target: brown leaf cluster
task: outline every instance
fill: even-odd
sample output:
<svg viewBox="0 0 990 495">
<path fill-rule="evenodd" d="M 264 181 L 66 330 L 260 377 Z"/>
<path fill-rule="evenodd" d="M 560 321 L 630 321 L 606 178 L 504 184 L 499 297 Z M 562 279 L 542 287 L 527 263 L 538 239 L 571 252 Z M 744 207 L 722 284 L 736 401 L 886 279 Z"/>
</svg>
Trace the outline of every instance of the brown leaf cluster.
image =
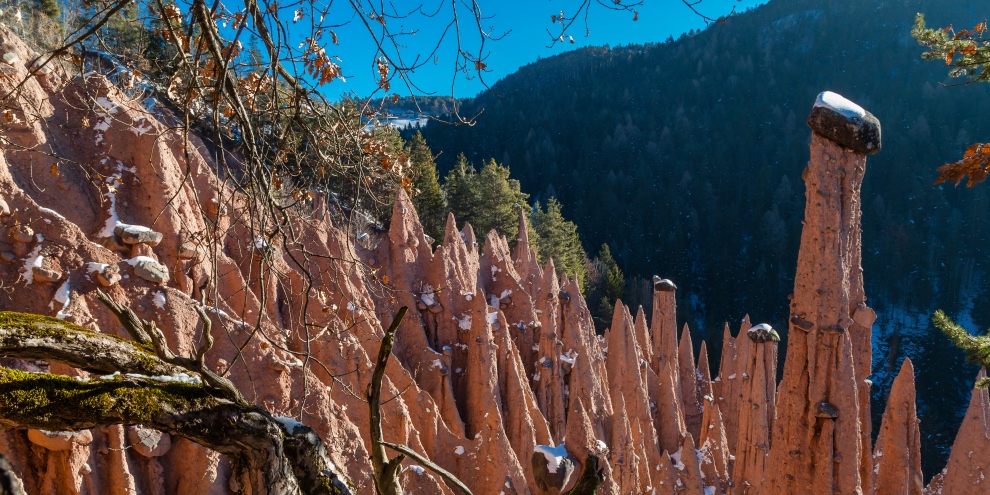
<svg viewBox="0 0 990 495">
<path fill-rule="evenodd" d="M 947 181 L 957 185 L 968 177 L 967 188 L 986 180 L 990 167 L 990 143 L 977 143 L 970 146 L 964 154 L 963 158 L 956 162 L 944 165 L 938 169 L 939 176 L 934 183 L 937 185 Z"/>
</svg>

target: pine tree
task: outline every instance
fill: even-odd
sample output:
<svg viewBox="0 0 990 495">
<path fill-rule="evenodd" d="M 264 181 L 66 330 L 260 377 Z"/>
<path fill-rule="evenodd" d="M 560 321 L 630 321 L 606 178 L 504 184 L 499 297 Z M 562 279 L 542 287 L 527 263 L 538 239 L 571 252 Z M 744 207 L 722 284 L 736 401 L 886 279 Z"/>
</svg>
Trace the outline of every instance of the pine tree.
<svg viewBox="0 0 990 495">
<path fill-rule="evenodd" d="M 438 179 L 438 173 L 433 154 L 421 134 L 418 130 L 407 144 L 407 154 L 410 160 L 412 169 L 411 174 L 413 178 L 412 187 L 413 193 L 412 200 L 427 235 L 437 239 L 442 239 L 446 218 L 446 201 Z"/>
<path fill-rule="evenodd" d="M 579 285 L 584 288 L 587 282 L 587 255 L 581 243 L 576 224 L 565 219 L 561 212 L 561 206 L 556 198 L 551 197 L 544 211 L 539 203 L 535 205 L 530 216 L 532 229 L 536 235 L 530 237 L 531 244 L 536 246 L 536 250 L 541 264 L 545 262 L 552 257 L 558 270 L 577 278 Z"/>
<path fill-rule="evenodd" d="M 516 239 L 518 232 L 518 213 L 520 208 L 528 208 L 528 194 L 522 192 L 518 181 L 510 178 L 510 169 L 498 164 L 491 158 L 479 173 L 467 160 L 463 154 L 458 156 L 457 162 L 446 178 L 444 187 L 449 209 L 455 216 L 459 222 L 470 222 L 480 241 L 492 228 L 509 239 Z"/>
<path fill-rule="evenodd" d="M 476 232 L 480 236 L 486 235 L 490 230 L 494 229 L 509 239 L 516 239 L 518 232 L 519 208 L 527 208 L 528 194 L 521 192 L 519 180 L 511 179 L 509 168 L 496 163 L 494 159 L 490 159 L 478 174 L 479 210 L 474 213 Z"/>
<path fill-rule="evenodd" d="M 53 20 L 58 21 L 61 16 L 61 12 L 60 5 L 58 0 L 40 0 L 40 10 L 48 17 Z"/>
<path fill-rule="evenodd" d="M 590 263 L 589 286 L 587 293 L 588 301 L 597 301 L 597 308 L 593 308 L 595 320 L 600 328 L 610 322 L 615 302 L 624 296 L 625 277 L 615 260 L 608 245 L 603 244 L 596 258 Z"/>
<path fill-rule="evenodd" d="M 472 213 L 477 210 L 478 196 L 475 190 L 477 179 L 477 171 L 467 160 L 462 152 L 457 158 L 456 162 L 446 177 L 443 188 L 447 201 L 447 210 L 453 214 L 458 222 L 471 221 Z"/>
</svg>

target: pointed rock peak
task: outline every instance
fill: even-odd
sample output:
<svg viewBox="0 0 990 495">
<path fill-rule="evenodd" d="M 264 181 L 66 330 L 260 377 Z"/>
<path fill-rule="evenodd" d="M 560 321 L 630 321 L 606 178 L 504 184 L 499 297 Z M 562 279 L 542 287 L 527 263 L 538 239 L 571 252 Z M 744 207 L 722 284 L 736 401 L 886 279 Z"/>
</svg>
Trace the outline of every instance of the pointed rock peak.
<svg viewBox="0 0 990 495">
<path fill-rule="evenodd" d="M 614 335 L 618 332 L 622 333 L 626 333 L 627 315 L 628 311 L 621 300 L 616 300 L 614 305 L 612 322 L 610 328 L 612 334 Z"/>
<path fill-rule="evenodd" d="M 642 305 L 639 305 L 636 312 L 635 323 L 638 327 L 641 323 L 645 327 L 647 324 L 646 320 L 645 311 Z"/>
<path fill-rule="evenodd" d="M 910 359 L 905 359 L 900 371 L 894 381 L 884 414 L 873 455 L 873 467 L 876 478 L 876 495 L 886 495 L 901 494 L 920 495 L 923 491 L 923 476 L 921 468 L 920 434 L 916 403 L 914 369 Z"/>
<path fill-rule="evenodd" d="M 401 210 L 406 207 L 407 211 L 413 209 L 412 201 L 405 189 L 400 187 L 397 190 L 396 196 L 393 207 L 393 213 L 407 213 Z"/>
<path fill-rule="evenodd" d="M 528 224 L 528 220 L 525 208 L 520 208 L 518 229 L 517 246 L 523 246 L 523 248 L 528 249 L 529 247 Z"/>
<path fill-rule="evenodd" d="M 548 258 L 544 268 L 544 274 L 553 274 L 553 277 L 556 278 L 556 271 L 555 264 L 552 258 Z"/>
<path fill-rule="evenodd" d="M 604 456 L 604 442 L 600 442 L 595 436 L 594 429 L 583 403 L 580 397 L 574 397 L 571 402 L 570 408 L 568 412 L 565 431 L 566 445 L 567 450 L 576 458 L 582 461 L 590 454 Z"/>
<path fill-rule="evenodd" d="M 637 343 L 641 350 L 645 355 L 646 360 L 652 360 L 652 347 L 650 341 L 649 332 L 643 307 L 639 306 L 637 310 L 634 325 Z"/>
<path fill-rule="evenodd" d="M 685 322 L 681 335 L 678 352 L 679 360 L 683 363 L 682 368 L 681 379 L 685 378 L 683 371 L 696 371 L 693 348 L 693 343 L 690 330 L 687 324 Z M 696 373 L 691 373 L 691 375 L 696 375 Z M 691 382 L 694 382 L 694 378 L 692 378 Z"/>
<path fill-rule="evenodd" d="M 560 285 L 561 287 L 565 287 L 569 285 L 570 280 L 566 272 L 565 272 L 561 274 L 560 281 Z"/>
<path fill-rule="evenodd" d="M 915 385 L 915 377 L 913 364 L 910 358 L 906 357 L 903 362 L 900 370 L 894 381 L 891 389 L 890 398 L 896 397 L 899 393 L 907 392 L 909 389 L 912 396 L 914 395 Z"/>
<path fill-rule="evenodd" d="M 730 329 L 728 322 L 724 322 L 723 341 L 723 345 L 728 342 L 732 340 L 733 337 L 732 337 Z"/>
<path fill-rule="evenodd" d="M 424 232 L 417 213 L 408 195 L 403 188 L 399 188 L 393 206 L 393 212 L 389 232 L 389 236 L 394 243 L 402 243 L 407 242 L 411 239 L 415 239 L 422 243 L 426 243 Z"/>
<path fill-rule="evenodd" d="M 747 313 L 743 319 L 740 325 L 740 330 L 736 337 L 738 337 L 745 334 L 752 326 L 749 315 Z"/>
<path fill-rule="evenodd" d="M 710 373 L 710 366 L 706 341 L 703 340 L 701 345 L 697 362 L 697 367 L 699 374 L 703 377 L 705 381 L 711 382 Z"/>
<path fill-rule="evenodd" d="M 570 296 L 575 297 L 575 296 L 583 298 L 576 276 L 575 278 L 570 279 L 566 285 L 562 285 L 561 288 L 569 294 Z"/>
<path fill-rule="evenodd" d="M 495 229 L 491 229 L 488 233 L 485 238 L 485 244 L 483 252 L 486 257 L 492 257 L 493 260 L 497 258 L 492 255 L 501 254 L 496 252 L 499 251 L 499 243 L 500 237 Z"/>
<path fill-rule="evenodd" d="M 686 321 L 682 327 L 679 345 L 683 351 L 686 339 L 688 348 L 691 354 L 693 360 L 693 343 L 691 338 L 689 325 Z"/>
<path fill-rule="evenodd" d="M 462 233 L 464 241 L 469 251 L 476 251 L 477 244 L 477 240 L 472 226 L 467 222 L 465 222 L 464 226 L 461 233 Z"/>
<path fill-rule="evenodd" d="M 453 213 L 448 213 L 445 229 L 444 244 L 447 245 L 451 245 L 455 242 L 462 242 L 462 239 L 458 230 L 456 227 L 456 221 Z"/>
</svg>

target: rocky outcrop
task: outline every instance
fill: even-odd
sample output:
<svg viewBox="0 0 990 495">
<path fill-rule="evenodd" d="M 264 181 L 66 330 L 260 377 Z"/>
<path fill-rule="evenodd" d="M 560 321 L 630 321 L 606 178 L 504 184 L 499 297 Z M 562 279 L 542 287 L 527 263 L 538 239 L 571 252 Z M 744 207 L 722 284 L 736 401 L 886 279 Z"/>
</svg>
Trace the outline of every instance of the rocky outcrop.
<svg viewBox="0 0 990 495">
<path fill-rule="evenodd" d="M 777 355 L 777 343 L 772 340 L 764 340 L 756 329 L 762 324 L 743 333 L 738 338 L 747 341 L 746 350 L 743 361 L 737 362 L 739 373 L 734 383 L 739 383 L 741 390 L 737 420 L 738 430 L 735 445 L 735 460 L 733 464 L 733 493 L 760 493 L 763 478 L 767 460 L 772 447 L 771 436 L 775 414 Z"/>
<path fill-rule="evenodd" d="M 812 137 L 806 218 L 789 327 L 787 360 L 780 386 L 775 383 L 777 345 L 770 330 L 744 321 L 736 338 L 726 327 L 718 378 L 711 380 L 706 342 L 696 360 L 687 326 L 678 338 L 674 282 L 656 277 L 651 320 L 617 302 L 610 329 L 600 337 L 576 281 L 557 272 L 552 259 L 542 266 L 529 241 L 524 211 L 517 240 L 479 232 L 450 216 L 439 244 L 428 241 L 407 192 L 397 190 L 389 229 L 375 242 L 355 242 L 335 220 L 336 205 L 318 196 L 290 220 L 298 238 L 273 243 L 252 235 L 250 201 L 223 184 L 206 146 L 193 135 L 189 147 L 168 127 L 168 114 L 152 114 L 98 75 L 77 76 L 54 64 L 9 101 L 18 122 L 0 126 L 2 137 L 15 145 L 0 153 L 0 283 L 14 289 L 0 292 L 0 308 L 55 315 L 93 330 L 127 337 L 116 321 L 94 298 L 97 286 L 160 326 L 175 352 L 188 356 L 203 336 L 192 304 L 205 298 L 217 340 L 206 359 L 212 370 L 225 373 L 249 399 L 274 413 L 313 425 L 360 494 L 372 494 L 367 405 L 359 396 L 367 388 L 383 326 L 401 305 L 411 309 L 399 328 L 383 386 L 384 439 L 405 444 L 461 478 L 477 494 L 566 493 L 591 454 L 598 457 L 603 478 L 599 494 L 658 493 L 873 493 L 917 493 L 917 424 L 909 362 L 896 382 L 875 453 L 869 438 L 870 329 L 876 315 L 865 305 L 860 258 L 858 187 L 865 172 L 865 156 L 816 132 Z M 135 426 L 120 426 L 70 434 L 36 431 L 0 432 L 0 447 L 33 494 L 238 494 L 228 460 L 186 439 Z M 947 469 L 928 488 L 951 494 L 980 492 L 990 457 L 990 403 L 985 390 L 976 390 Z M 400 479 L 409 494 L 454 494 L 444 482 L 408 461 Z M 22 76 L 34 53 L 1 26 L 2 51 L 19 55 L 9 68 Z M 90 168 L 63 167 L 58 175 L 36 171 L 33 148 Z M 564 453 L 555 467 L 574 466 L 572 477 L 550 472 L 542 445 Z M 16 362 L 27 371 L 49 371 L 46 363 Z M 82 371 L 51 366 L 51 371 L 85 377 Z M 869 140 L 869 128 L 856 127 L 850 135 Z M 4 94 L 11 81 L 0 78 Z"/>
<path fill-rule="evenodd" d="M 873 454 L 873 467 L 876 483 L 874 493 L 878 495 L 922 495 L 924 488 L 923 477 L 921 469 L 921 446 L 919 424 L 916 405 L 914 370 L 911 360 L 906 358 L 903 363 L 900 371 L 893 383 Z"/>
<path fill-rule="evenodd" d="M 990 397 L 986 388 L 974 388 L 966 414 L 952 447 L 948 463 L 942 472 L 933 477 L 925 491 L 926 495 L 958 495 L 990 492 L 990 481 L 987 476 L 990 463 Z M 981 370 L 976 379 L 977 383 L 986 377 L 986 370 Z"/>
</svg>

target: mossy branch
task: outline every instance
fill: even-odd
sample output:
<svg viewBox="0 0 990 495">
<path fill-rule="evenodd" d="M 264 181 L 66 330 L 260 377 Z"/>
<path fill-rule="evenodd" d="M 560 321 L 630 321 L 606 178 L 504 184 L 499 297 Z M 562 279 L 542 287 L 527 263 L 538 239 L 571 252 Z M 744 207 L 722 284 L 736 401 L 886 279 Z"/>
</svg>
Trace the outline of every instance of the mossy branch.
<svg viewBox="0 0 990 495">
<path fill-rule="evenodd" d="M 246 401 L 231 381 L 215 373 L 206 366 L 204 359 L 206 352 L 211 349 L 214 342 L 211 333 L 212 323 L 201 306 L 194 307 L 203 325 L 203 336 L 204 344 L 197 350 L 194 358 L 178 356 L 171 351 L 163 333 L 153 321 L 144 320 L 140 318 L 129 308 L 114 301 L 101 290 L 97 289 L 97 297 L 115 316 L 136 341 L 145 346 L 152 346 L 157 357 L 165 362 L 200 375 L 205 383 L 221 393 L 232 401 L 246 405 Z"/>
<path fill-rule="evenodd" d="M 57 319 L 29 314 L 0 312 L 0 356 L 57 362 L 107 375 L 87 379 L 42 373 L 29 373 L 0 367 L 0 428 L 30 428 L 54 431 L 74 431 L 118 424 L 139 424 L 181 436 L 227 456 L 232 462 L 241 486 L 250 486 L 253 493 L 287 495 L 341 495 L 352 493 L 339 471 L 332 463 L 322 442 L 312 429 L 300 424 L 293 425 L 290 430 L 264 409 L 231 398 L 216 387 L 203 385 L 191 368 L 162 361 L 145 345 L 90 331 Z M 194 364 L 203 362 L 199 354 L 196 359 L 181 358 Z"/>
<path fill-rule="evenodd" d="M 59 362 L 82 370 L 104 374 L 117 372 L 150 375 L 173 375 L 183 372 L 182 368 L 165 362 L 158 358 L 150 348 L 110 335 L 91 331 L 52 317 L 13 312 L 0 312 L 0 356 L 23 359 L 40 359 Z"/>
<path fill-rule="evenodd" d="M 964 350 L 967 355 L 967 361 L 977 363 L 984 367 L 990 368 L 990 336 L 973 336 L 965 329 L 953 321 L 941 310 L 937 310 L 931 319 L 935 327 L 942 331 L 956 346 Z M 983 378 L 976 383 L 976 387 L 984 388 L 990 385 L 990 378 Z"/>
</svg>

